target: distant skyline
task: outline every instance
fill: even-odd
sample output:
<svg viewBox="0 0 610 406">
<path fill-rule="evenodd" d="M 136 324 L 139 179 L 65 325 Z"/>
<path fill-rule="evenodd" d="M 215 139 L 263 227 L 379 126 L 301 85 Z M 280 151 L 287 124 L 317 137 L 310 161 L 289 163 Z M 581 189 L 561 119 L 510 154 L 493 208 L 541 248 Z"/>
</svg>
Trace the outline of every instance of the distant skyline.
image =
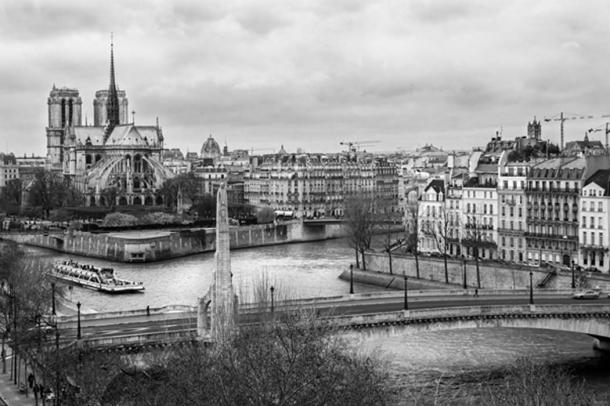
<svg viewBox="0 0 610 406">
<path fill-rule="evenodd" d="M 226 141 L 230 149 L 259 149 L 260 154 L 278 150 L 282 144 L 290 153 L 300 147 L 307 151 L 332 152 L 341 150 L 340 141 L 379 140 L 366 150 L 376 151 L 410 150 L 430 143 L 448 150 L 482 146 L 501 128 L 506 139 L 526 134 L 527 121 L 555 116 L 561 111 L 597 118 L 566 122 L 566 141 L 582 138 L 587 128 L 603 126 L 610 118 L 599 117 L 610 112 L 610 47 L 606 44 L 610 34 L 610 1 L 458 1 L 274 0 L 206 2 L 190 1 L 108 1 L 104 2 L 3 0 L 0 4 L 0 80 L 2 92 L 0 111 L 3 152 L 46 154 L 47 97 L 53 85 L 78 88 L 83 102 L 83 116 L 92 124 L 94 91 L 108 88 L 110 31 L 114 33 L 117 83 L 126 93 L 137 124 L 154 124 L 158 115 L 165 136 L 165 147 L 198 152 L 210 132 L 222 147 Z M 543 123 L 543 138 L 559 143 L 559 122 Z M 603 131 L 590 136 L 603 141 Z"/>
</svg>

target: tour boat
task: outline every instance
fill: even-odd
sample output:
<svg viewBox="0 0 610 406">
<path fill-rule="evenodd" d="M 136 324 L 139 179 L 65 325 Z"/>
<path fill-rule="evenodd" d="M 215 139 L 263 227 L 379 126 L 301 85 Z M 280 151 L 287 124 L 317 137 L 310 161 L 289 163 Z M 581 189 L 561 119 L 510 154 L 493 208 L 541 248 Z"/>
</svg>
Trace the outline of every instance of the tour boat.
<svg viewBox="0 0 610 406">
<path fill-rule="evenodd" d="M 142 282 L 135 282 L 117 278 L 112 268 L 98 268 L 94 266 L 85 264 L 79 264 L 71 260 L 65 260 L 55 264 L 49 274 L 53 277 L 60 280 L 73 283 L 88 288 L 108 293 L 120 293 L 141 291 L 145 289 Z"/>
</svg>

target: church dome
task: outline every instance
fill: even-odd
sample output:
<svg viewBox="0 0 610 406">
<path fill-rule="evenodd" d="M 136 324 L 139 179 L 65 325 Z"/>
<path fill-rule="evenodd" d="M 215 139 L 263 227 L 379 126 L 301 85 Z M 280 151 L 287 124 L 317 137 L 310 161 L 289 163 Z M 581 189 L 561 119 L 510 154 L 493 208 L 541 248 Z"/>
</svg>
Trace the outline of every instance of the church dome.
<svg viewBox="0 0 610 406">
<path fill-rule="evenodd" d="M 218 159 L 221 155 L 221 150 L 219 145 L 214 138 L 210 135 L 207 140 L 203 143 L 200 154 L 202 159 Z"/>
</svg>

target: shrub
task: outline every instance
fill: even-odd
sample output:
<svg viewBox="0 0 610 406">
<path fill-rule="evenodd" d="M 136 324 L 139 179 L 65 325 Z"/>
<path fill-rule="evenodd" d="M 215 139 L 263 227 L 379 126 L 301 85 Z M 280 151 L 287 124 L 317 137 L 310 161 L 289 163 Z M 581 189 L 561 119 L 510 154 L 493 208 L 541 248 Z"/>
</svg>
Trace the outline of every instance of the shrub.
<svg viewBox="0 0 610 406">
<path fill-rule="evenodd" d="M 139 220 L 135 216 L 123 213 L 117 212 L 115 213 L 110 213 L 105 216 L 102 225 L 105 227 L 115 227 L 132 226 L 137 224 Z"/>
<path fill-rule="evenodd" d="M 174 215 L 162 212 L 154 212 L 152 213 L 148 213 L 141 217 L 141 224 L 172 224 L 177 222 L 180 220 Z"/>
</svg>

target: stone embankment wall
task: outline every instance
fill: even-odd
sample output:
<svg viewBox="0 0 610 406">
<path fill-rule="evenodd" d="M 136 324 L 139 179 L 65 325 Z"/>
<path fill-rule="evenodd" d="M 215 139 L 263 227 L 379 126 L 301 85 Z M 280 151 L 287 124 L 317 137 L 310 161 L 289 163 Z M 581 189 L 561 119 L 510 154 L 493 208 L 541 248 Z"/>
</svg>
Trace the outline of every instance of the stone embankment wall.
<svg viewBox="0 0 610 406">
<path fill-rule="evenodd" d="M 134 236 L 132 231 L 129 237 L 123 237 L 120 233 L 104 234 L 106 233 L 94 234 L 86 232 L 68 231 L 61 233 L 1 233 L 0 238 L 15 241 L 23 244 L 47 248 L 70 254 L 101 258 L 122 262 L 151 262 L 215 250 L 215 228 L 206 229 L 180 230 L 147 237 L 150 232 L 142 232 L 142 237 Z M 313 241 L 344 237 L 346 232 L 341 224 L 307 226 L 298 220 L 286 223 L 230 227 L 230 245 L 232 249 L 300 242 Z"/>
<path fill-rule="evenodd" d="M 524 289 L 529 288 L 530 281 L 529 272 L 532 271 L 532 278 L 535 289 L 570 289 L 572 281 L 572 272 L 561 272 L 550 278 L 543 288 L 537 288 L 538 283 L 544 280 L 551 270 L 546 268 L 523 266 L 487 261 L 479 261 L 479 273 L 482 288 L 495 289 Z M 447 262 L 449 284 L 463 287 L 464 271 L 466 275 L 467 287 L 477 287 L 477 276 L 475 260 L 464 261 L 449 258 Z M 419 275 L 421 279 L 430 281 L 445 282 L 444 262 L 442 258 L 419 256 Z M 415 257 L 411 255 L 399 254 L 392 254 L 392 265 L 393 273 L 400 275 L 404 273 L 410 277 L 416 277 Z M 368 252 L 365 256 L 367 270 L 389 274 L 389 261 L 387 253 Z M 604 290 L 610 290 L 610 276 L 601 274 L 576 272 L 576 278 L 584 277 L 587 281 L 587 286 L 593 288 L 598 287 Z"/>
</svg>

